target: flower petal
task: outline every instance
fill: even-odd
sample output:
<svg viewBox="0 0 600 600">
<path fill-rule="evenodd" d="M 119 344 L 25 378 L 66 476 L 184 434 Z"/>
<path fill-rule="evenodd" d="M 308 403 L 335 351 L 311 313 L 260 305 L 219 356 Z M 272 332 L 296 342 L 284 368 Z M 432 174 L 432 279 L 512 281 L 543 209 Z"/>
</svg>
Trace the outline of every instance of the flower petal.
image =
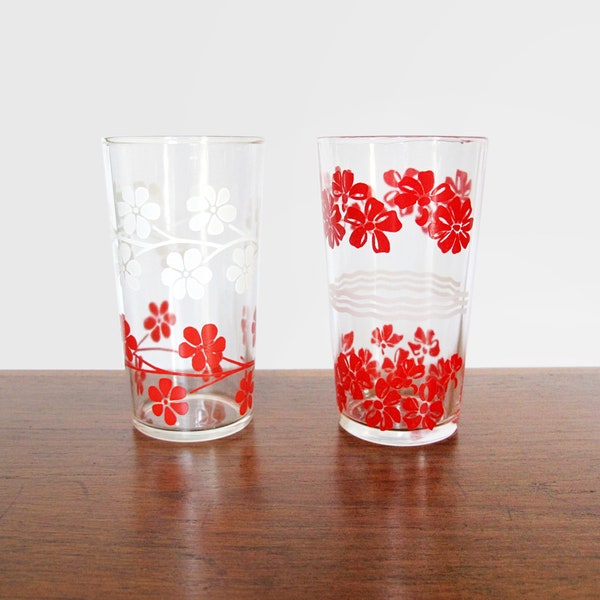
<svg viewBox="0 0 600 600">
<path fill-rule="evenodd" d="M 133 234 L 136 229 L 137 220 L 134 214 L 130 213 L 124 216 L 122 220 L 123 230 L 129 235 Z"/>
<path fill-rule="evenodd" d="M 126 202 L 117 202 L 116 206 L 117 212 L 118 217 L 122 217 L 132 212 L 132 208 L 130 204 Z"/>
<path fill-rule="evenodd" d="M 166 424 L 170 426 L 174 426 L 177 422 L 177 418 L 170 406 L 166 406 L 165 408 L 164 415 L 164 419 Z"/>
<path fill-rule="evenodd" d="M 182 275 L 180 271 L 169 268 L 167 268 L 162 271 L 161 280 L 164 285 L 170 286 L 176 281 L 182 278 Z"/>
<path fill-rule="evenodd" d="M 167 257 L 166 261 L 168 266 L 177 271 L 182 272 L 184 271 L 184 263 L 182 255 L 177 252 L 171 252 Z"/>
<path fill-rule="evenodd" d="M 211 323 L 208 323 L 203 326 L 201 330 L 201 337 L 204 344 L 209 344 L 215 339 L 218 334 L 218 329 L 216 325 Z"/>
<path fill-rule="evenodd" d="M 183 256 L 183 262 L 185 269 L 191 271 L 199 267 L 202 263 L 202 253 L 196 248 L 191 248 L 186 250 Z"/>
<path fill-rule="evenodd" d="M 196 299 L 201 299 L 204 295 L 205 291 L 204 286 L 193 277 L 188 277 L 186 281 L 186 289 L 187 293 L 191 298 Z"/>
<path fill-rule="evenodd" d="M 243 273 L 242 269 L 238 266 L 232 265 L 233 266 L 229 266 L 226 272 L 227 279 L 232 282 L 236 281 Z"/>
<path fill-rule="evenodd" d="M 235 218 L 237 214 L 236 208 L 232 205 L 225 205 L 220 208 L 217 213 L 218 216 L 221 221 L 228 223 L 232 222 Z"/>
<path fill-rule="evenodd" d="M 375 253 L 386 253 L 390 251 L 390 244 L 388 239 L 386 235 L 382 232 L 378 230 L 374 230 L 372 240 L 372 247 Z"/>
<path fill-rule="evenodd" d="M 397 171 L 393 170 L 385 171 L 383 177 L 385 183 L 390 186 L 395 188 L 399 187 L 400 181 L 401 183 L 402 178 L 401 174 Z"/>
<path fill-rule="evenodd" d="M 133 205 L 137 207 L 141 207 L 149 198 L 149 193 L 148 189 L 142 186 L 138 186 L 140 187 L 135 188 L 134 194 Z"/>
<path fill-rule="evenodd" d="M 159 381 L 159 387 L 162 393 L 164 398 L 168 398 L 172 387 L 173 382 L 168 378 L 161 378 Z"/>
<path fill-rule="evenodd" d="M 212 278 L 212 272 L 210 268 L 203 265 L 191 271 L 190 276 L 197 281 L 202 284 L 206 284 L 210 282 Z"/>
<path fill-rule="evenodd" d="M 185 388 L 181 386 L 176 386 L 171 390 L 170 397 L 169 395 L 170 400 L 175 400 L 175 401 L 183 399 L 187 394 L 187 392 Z M 179 414 L 183 414 L 185 413 L 181 413 Z"/>
<path fill-rule="evenodd" d="M 227 188 L 220 188 L 217 194 L 215 205 L 218 207 L 220 207 L 229 202 L 230 198 L 230 190 Z"/>
<path fill-rule="evenodd" d="M 209 207 L 207 200 L 201 196 L 193 196 L 188 199 L 186 203 L 186 208 L 187 206 L 188 211 L 193 212 L 206 211 Z"/>
<path fill-rule="evenodd" d="M 200 195 L 204 200 L 208 206 L 214 206 L 216 203 L 216 191 L 212 186 L 206 185 L 201 188 Z"/>
<path fill-rule="evenodd" d="M 210 220 L 211 215 L 207 212 L 202 212 L 193 216 L 192 216 L 189 222 L 189 226 L 192 231 L 205 231 L 206 227 Z"/>
<path fill-rule="evenodd" d="M 140 214 L 145 218 L 151 220 L 155 220 L 159 218 L 161 212 L 160 207 L 157 203 L 148 203 L 141 207 Z"/>
<path fill-rule="evenodd" d="M 148 238 L 151 232 L 151 226 L 145 218 L 138 216 L 136 220 L 137 221 L 136 226 L 136 232 L 140 239 L 144 239 Z"/>
<path fill-rule="evenodd" d="M 224 227 L 220 219 L 215 215 L 211 215 L 211 218 L 209 219 L 207 231 L 209 235 L 219 235 L 224 231 Z"/>
<path fill-rule="evenodd" d="M 184 298 L 186 294 L 186 278 L 181 277 L 171 285 L 171 289 L 174 297 L 179 300 Z"/>
<path fill-rule="evenodd" d="M 148 395 L 150 399 L 151 400 L 156 403 L 158 403 L 162 402 L 163 397 L 160 391 L 157 387 L 153 386 L 149 386 L 151 387 L 148 390 Z M 160 417 L 160 413 L 156 415 Z"/>
<path fill-rule="evenodd" d="M 350 236 L 349 240 L 350 244 L 358 248 L 364 246 L 368 238 L 366 231 L 364 228 L 361 227 L 354 230 Z"/>
<path fill-rule="evenodd" d="M 187 414 L 189 409 L 189 406 L 187 402 L 171 402 L 170 406 L 177 414 L 182 415 L 182 416 Z"/>
</svg>

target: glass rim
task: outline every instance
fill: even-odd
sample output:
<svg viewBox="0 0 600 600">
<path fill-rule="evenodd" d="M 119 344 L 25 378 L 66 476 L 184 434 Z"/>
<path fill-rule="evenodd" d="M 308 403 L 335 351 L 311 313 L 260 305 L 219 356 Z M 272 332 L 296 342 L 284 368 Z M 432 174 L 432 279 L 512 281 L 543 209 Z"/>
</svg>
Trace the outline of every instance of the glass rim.
<svg viewBox="0 0 600 600">
<path fill-rule="evenodd" d="M 240 145 L 263 144 L 264 138 L 257 136 L 195 135 L 166 135 L 162 136 L 144 135 L 139 136 L 109 136 L 101 138 L 104 143 L 110 145 L 166 145 L 189 144 L 223 144 Z"/>
<path fill-rule="evenodd" d="M 453 135 L 398 135 L 390 134 L 388 135 L 356 135 L 334 136 L 319 136 L 317 139 L 318 143 L 324 142 L 337 143 L 363 143 L 368 142 L 372 143 L 399 142 L 437 142 L 435 141 L 461 143 L 488 142 L 488 138 L 484 136 L 479 136 L 469 135 L 465 136 Z"/>
</svg>

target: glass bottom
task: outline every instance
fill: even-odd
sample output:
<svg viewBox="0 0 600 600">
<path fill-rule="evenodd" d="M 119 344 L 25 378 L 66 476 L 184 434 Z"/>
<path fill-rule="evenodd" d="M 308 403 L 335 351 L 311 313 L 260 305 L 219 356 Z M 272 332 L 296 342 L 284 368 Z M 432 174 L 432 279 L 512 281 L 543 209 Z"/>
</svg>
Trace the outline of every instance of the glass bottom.
<svg viewBox="0 0 600 600">
<path fill-rule="evenodd" d="M 363 440 L 377 444 L 400 447 L 419 446 L 438 442 L 448 438 L 456 432 L 458 427 L 456 422 L 449 422 L 439 426 L 435 427 L 431 430 L 427 429 L 409 430 L 380 430 L 360 423 L 349 418 L 341 413 L 339 422 L 340 426 L 346 431 L 352 435 Z"/>
<path fill-rule="evenodd" d="M 201 442 L 219 439 L 235 434 L 245 428 L 252 419 L 252 409 L 242 416 L 239 415 L 239 406 L 227 396 L 222 394 L 199 394 L 186 398 L 190 407 L 184 416 L 178 416 L 178 424 L 169 428 L 154 424 L 154 421 L 161 424 L 161 419 L 155 419 L 152 413 L 152 403 L 146 403 L 142 406 L 140 412 L 141 418 L 133 416 L 133 424 L 136 429 L 145 435 L 156 439 L 173 442 Z"/>
</svg>

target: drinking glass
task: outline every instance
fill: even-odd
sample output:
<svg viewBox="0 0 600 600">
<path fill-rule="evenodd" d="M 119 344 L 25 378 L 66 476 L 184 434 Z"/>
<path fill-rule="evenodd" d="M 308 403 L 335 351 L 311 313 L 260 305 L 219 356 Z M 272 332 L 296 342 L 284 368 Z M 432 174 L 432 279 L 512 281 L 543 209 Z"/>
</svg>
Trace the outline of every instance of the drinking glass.
<svg viewBox="0 0 600 600">
<path fill-rule="evenodd" d="M 262 193 L 263 139 L 242 137 L 187 136 L 183 137 L 109 137 L 104 139 L 105 162 L 114 244 L 114 253 L 125 362 L 131 389 L 134 427 L 148 436 L 169 441 L 202 441 L 223 437 L 241 430 L 251 421 L 253 411 L 259 207 Z"/>
<path fill-rule="evenodd" d="M 398 446 L 420 445 L 443 440 L 456 432 L 461 406 L 476 239 L 478 231 L 487 139 L 479 137 L 417 136 L 378 136 L 374 137 L 327 137 L 318 139 L 324 232 L 327 264 L 336 392 L 341 427 L 354 436 L 376 443 Z"/>
</svg>

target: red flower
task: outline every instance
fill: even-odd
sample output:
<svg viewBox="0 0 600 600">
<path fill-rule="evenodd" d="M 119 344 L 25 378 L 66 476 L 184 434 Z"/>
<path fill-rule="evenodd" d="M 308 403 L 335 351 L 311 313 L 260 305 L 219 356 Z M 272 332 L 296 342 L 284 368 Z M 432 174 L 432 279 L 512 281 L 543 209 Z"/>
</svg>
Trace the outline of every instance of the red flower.
<svg viewBox="0 0 600 600">
<path fill-rule="evenodd" d="M 250 332 L 247 331 L 248 327 L 248 307 L 244 306 L 242 309 L 242 318 L 241 322 L 243 341 L 244 345 L 250 344 L 253 349 L 256 342 L 256 308 L 254 311 L 250 328 Z M 248 333 L 251 333 L 251 337 L 252 338 L 248 339 Z"/>
<path fill-rule="evenodd" d="M 348 170 L 341 171 L 341 167 L 337 166 L 332 176 L 332 184 L 331 188 L 333 197 L 341 200 L 342 209 L 345 208 L 348 198 L 359 200 L 365 200 L 368 196 L 370 192 L 368 184 L 362 183 L 354 183 L 354 175 L 352 171 Z"/>
<path fill-rule="evenodd" d="M 127 361 L 133 361 L 134 353 L 137 351 L 138 345 L 136 338 L 131 334 L 131 328 L 124 315 L 121 315 L 122 336 L 124 344 L 124 353 Z"/>
<path fill-rule="evenodd" d="M 428 354 L 433 357 L 438 356 L 440 351 L 439 342 L 435 337 L 435 334 L 433 330 L 428 330 L 427 333 L 419 326 L 415 333 L 414 342 L 407 342 L 415 356 L 424 355 Z"/>
<path fill-rule="evenodd" d="M 436 209 L 434 215 L 433 222 L 429 227 L 429 235 L 438 241 L 438 246 L 444 254 L 451 250 L 454 255 L 467 247 L 470 241 L 470 237 L 469 232 L 473 226 L 472 209 L 470 200 L 468 198 L 462 199 L 456 195 L 447 205 L 439 205 Z"/>
<path fill-rule="evenodd" d="M 249 371 L 244 376 L 240 382 L 240 386 L 238 391 L 235 396 L 235 400 L 240 406 L 240 415 L 243 415 L 252 408 L 254 386 L 253 377 L 253 371 Z"/>
<path fill-rule="evenodd" d="M 346 334 L 342 335 L 341 341 L 342 351 L 345 352 L 350 352 L 352 349 L 353 344 L 354 340 L 354 333 L 355 332 L 351 331 Z"/>
<path fill-rule="evenodd" d="M 377 367 L 377 363 L 373 360 L 372 353 L 368 350 L 360 348 L 357 353 L 353 350 L 347 354 L 340 353 L 336 362 L 335 373 L 337 383 L 346 391 L 350 391 L 354 399 L 362 399 L 364 396 L 362 391 L 370 389 L 373 385 L 373 380 L 378 375 Z"/>
<path fill-rule="evenodd" d="M 386 211 L 383 203 L 374 198 L 369 198 L 366 202 L 364 211 L 356 204 L 349 207 L 346 212 L 345 219 L 352 227 L 353 231 L 349 239 L 350 243 L 357 248 L 364 246 L 370 234 L 372 237 L 372 244 L 373 250 L 377 253 L 390 251 L 390 246 L 389 241 L 384 232 L 396 232 L 400 230 L 402 225 L 395 211 Z"/>
<path fill-rule="evenodd" d="M 340 209 L 337 205 L 334 197 L 327 192 L 323 192 L 323 197 L 322 205 L 323 213 L 323 221 L 325 236 L 329 245 L 332 249 L 339 244 L 345 235 L 346 231 L 342 223 L 342 215 Z"/>
<path fill-rule="evenodd" d="M 469 197 L 471 189 L 471 182 L 468 178 L 468 174 L 465 172 L 460 170 L 456 170 L 456 175 L 454 180 L 447 176 L 445 183 L 449 186 L 453 193 L 464 199 L 465 198 Z"/>
<path fill-rule="evenodd" d="M 336 379 L 336 398 L 337 402 L 338 410 L 341 414 L 343 412 L 346 406 L 347 402 L 347 398 L 346 393 L 342 384 Z"/>
<path fill-rule="evenodd" d="M 449 360 L 451 369 L 455 374 L 459 372 L 462 368 L 463 364 L 463 360 L 461 356 L 456 353 L 451 356 Z"/>
<path fill-rule="evenodd" d="M 429 376 L 419 387 L 419 396 L 423 402 L 430 404 L 436 401 L 436 399 L 442 401 L 446 392 L 446 388 L 440 385 L 440 382 L 435 377 Z"/>
<path fill-rule="evenodd" d="M 140 397 L 144 391 L 144 382 L 146 378 L 146 374 L 144 371 L 140 370 L 142 365 L 142 361 L 141 357 L 137 356 L 136 355 L 135 360 L 136 371 L 135 369 L 134 374 L 134 379 L 136 386 L 137 393 Z"/>
<path fill-rule="evenodd" d="M 458 383 L 457 375 L 461 372 L 463 365 L 463 360 L 461 356 L 456 353 L 449 358 L 448 364 L 448 368 L 450 372 L 450 378 L 453 382 L 456 387 Z"/>
<path fill-rule="evenodd" d="M 372 332 L 371 343 L 378 345 L 381 349 L 383 354 L 388 347 L 392 348 L 402 340 L 403 336 L 393 332 L 393 324 L 386 324 L 381 329 L 377 328 Z"/>
<path fill-rule="evenodd" d="M 444 389 L 444 393 L 451 381 L 456 387 L 458 384 L 457 374 L 461 371 L 463 364 L 463 359 L 457 354 L 453 354 L 450 359 L 440 358 L 436 364 L 431 364 L 429 368 L 429 373 L 432 377 L 436 378 L 440 385 Z"/>
<path fill-rule="evenodd" d="M 179 415 L 186 415 L 189 409 L 188 403 L 180 401 L 187 395 L 185 388 L 181 386 L 172 387 L 172 381 L 167 378 L 161 378 L 158 383 L 158 387 L 151 386 L 148 391 L 149 398 L 153 402 L 152 411 L 158 418 L 164 414 L 164 420 L 167 425 L 172 426 L 176 424 L 177 420 L 176 412 Z"/>
<path fill-rule="evenodd" d="M 168 338 L 171 333 L 171 328 L 170 326 L 175 324 L 176 319 L 175 315 L 168 313 L 169 305 L 166 300 L 161 303 L 160 308 L 153 302 L 149 303 L 149 308 L 151 315 L 144 320 L 144 328 L 151 331 L 151 337 L 154 342 L 158 342 L 162 336 Z"/>
<path fill-rule="evenodd" d="M 383 176 L 385 183 L 395 189 L 385 194 L 384 198 L 388 203 L 397 205 L 400 209 L 402 214 L 407 214 L 412 212 L 412 207 L 418 203 L 422 206 L 429 204 L 430 200 L 429 194 L 433 188 L 434 182 L 434 175 L 432 171 L 419 172 L 413 169 L 408 169 L 403 177 L 398 171 L 392 170 L 385 172 Z"/>
<path fill-rule="evenodd" d="M 413 430 L 419 428 L 424 428 L 433 429 L 443 415 L 444 411 L 442 399 L 439 398 L 440 390 L 439 383 L 434 377 L 429 377 L 419 388 L 419 398 L 413 396 L 402 399 L 401 406 L 403 413 L 403 417 L 408 429 Z"/>
<path fill-rule="evenodd" d="M 183 332 L 184 337 L 187 341 L 180 344 L 179 349 L 179 355 L 184 358 L 192 357 L 192 366 L 194 370 L 199 371 L 205 370 L 207 363 L 212 372 L 222 372 L 220 364 L 226 344 L 225 338 L 221 336 L 217 338 L 218 330 L 214 324 L 207 324 L 202 327 L 200 334 L 194 327 L 186 327 Z"/>
<path fill-rule="evenodd" d="M 411 389 L 413 393 L 417 391 L 417 385 L 414 383 L 424 376 L 425 372 L 424 365 L 408 357 L 408 353 L 401 349 L 400 356 L 396 361 L 395 369 L 388 375 L 387 381 L 396 389 L 400 390 L 407 389 Z"/>
<path fill-rule="evenodd" d="M 413 397 L 403 398 L 401 406 L 402 408 L 404 420 L 409 430 L 414 430 L 418 428 L 425 428 L 432 430 L 443 415 L 443 403 L 439 400 L 432 403 L 422 402 Z"/>
<path fill-rule="evenodd" d="M 402 177 L 398 171 L 391 170 L 384 173 L 384 180 L 387 184 L 395 189 L 385 194 L 384 198 L 387 202 L 398 206 L 402 215 L 411 213 L 415 204 L 420 207 L 419 221 L 427 220 L 428 211 L 423 209 L 432 202 L 439 203 L 447 202 L 455 195 L 446 182 L 434 188 L 435 180 L 433 171 L 418 171 L 414 169 L 408 169 Z"/>
<path fill-rule="evenodd" d="M 380 378 L 376 383 L 375 387 L 375 391 L 377 398 L 365 400 L 362 405 L 366 411 L 365 422 L 371 427 L 377 427 L 381 430 L 388 430 L 392 428 L 395 423 L 400 423 L 401 419 L 401 414 L 398 405 L 402 398 L 399 392 L 391 387 L 385 380 Z"/>
</svg>

